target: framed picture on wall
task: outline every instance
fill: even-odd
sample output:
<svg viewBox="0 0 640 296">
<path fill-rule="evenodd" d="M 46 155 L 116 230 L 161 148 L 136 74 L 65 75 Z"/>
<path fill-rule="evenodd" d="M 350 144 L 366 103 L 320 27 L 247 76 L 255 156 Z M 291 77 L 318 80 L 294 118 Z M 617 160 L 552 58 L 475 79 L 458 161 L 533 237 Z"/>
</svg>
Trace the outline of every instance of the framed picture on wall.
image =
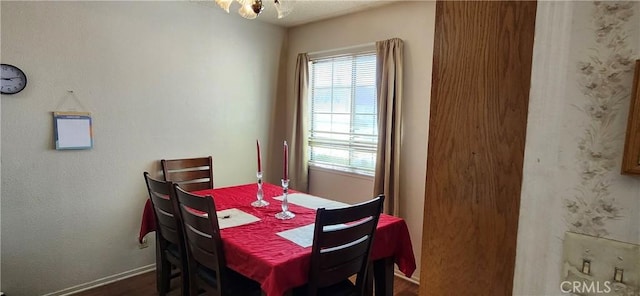
<svg viewBox="0 0 640 296">
<path fill-rule="evenodd" d="M 640 60 L 636 61 L 632 93 L 628 120 L 622 166 L 622 174 L 636 174 L 640 175 Z"/>
<path fill-rule="evenodd" d="M 55 141 L 55 146 L 56 150 L 71 150 L 90 149 L 93 147 L 92 128 L 91 114 L 87 112 L 53 112 Z"/>
</svg>

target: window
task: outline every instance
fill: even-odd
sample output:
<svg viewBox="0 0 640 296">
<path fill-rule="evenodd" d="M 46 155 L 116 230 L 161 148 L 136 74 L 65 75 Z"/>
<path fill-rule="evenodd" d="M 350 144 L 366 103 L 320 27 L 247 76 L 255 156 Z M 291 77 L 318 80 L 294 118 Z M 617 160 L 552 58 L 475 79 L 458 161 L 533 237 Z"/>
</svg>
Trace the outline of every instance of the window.
<svg viewBox="0 0 640 296">
<path fill-rule="evenodd" d="M 327 58 L 313 59 L 310 68 L 310 119 L 309 146 L 310 164 L 369 175 L 373 175 L 375 168 L 378 129 L 377 128 L 376 59 L 375 51 L 360 54 Z"/>
</svg>

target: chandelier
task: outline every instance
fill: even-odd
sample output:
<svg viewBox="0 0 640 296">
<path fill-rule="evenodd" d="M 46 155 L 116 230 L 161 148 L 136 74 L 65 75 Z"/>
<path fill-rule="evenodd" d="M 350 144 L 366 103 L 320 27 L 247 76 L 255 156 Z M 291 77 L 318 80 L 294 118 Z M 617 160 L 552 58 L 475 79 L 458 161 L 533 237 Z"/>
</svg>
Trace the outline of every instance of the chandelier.
<svg viewBox="0 0 640 296">
<path fill-rule="evenodd" d="M 228 13 L 231 6 L 233 2 L 237 2 L 242 6 L 237 12 L 243 17 L 249 19 L 255 19 L 264 9 L 263 0 L 214 0 L 218 5 Z M 267 1 L 273 1 L 273 5 L 276 10 L 278 15 L 278 19 L 282 18 L 289 14 L 292 10 L 291 2 L 295 0 L 264 0 Z"/>
</svg>

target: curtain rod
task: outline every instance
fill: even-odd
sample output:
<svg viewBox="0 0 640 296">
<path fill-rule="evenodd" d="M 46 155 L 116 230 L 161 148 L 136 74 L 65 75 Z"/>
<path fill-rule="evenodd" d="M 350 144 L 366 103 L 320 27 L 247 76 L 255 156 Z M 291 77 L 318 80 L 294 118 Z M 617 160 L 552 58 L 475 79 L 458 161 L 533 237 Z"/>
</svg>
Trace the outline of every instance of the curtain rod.
<svg viewBox="0 0 640 296">
<path fill-rule="evenodd" d="M 308 53 L 309 58 L 312 59 L 325 58 L 343 55 L 348 54 L 358 53 L 359 52 L 375 50 L 375 42 L 368 43 L 350 46 L 333 49 L 317 51 Z"/>
</svg>

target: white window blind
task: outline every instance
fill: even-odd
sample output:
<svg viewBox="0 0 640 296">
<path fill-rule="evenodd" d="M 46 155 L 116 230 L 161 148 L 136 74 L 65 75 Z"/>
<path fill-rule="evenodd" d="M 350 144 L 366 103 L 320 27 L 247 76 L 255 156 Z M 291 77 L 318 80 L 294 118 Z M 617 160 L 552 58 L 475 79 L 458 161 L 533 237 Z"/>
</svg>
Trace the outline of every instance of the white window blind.
<svg viewBox="0 0 640 296">
<path fill-rule="evenodd" d="M 339 57 L 323 58 L 312 60 L 310 71 L 310 89 L 311 93 L 309 145 L 310 151 L 310 164 L 359 173 L 373 175 L 375 167 L 378 131 L 377 126 L 376 63 L 375 51 L 353 55 L 344 55 Z"/>
</svg>

